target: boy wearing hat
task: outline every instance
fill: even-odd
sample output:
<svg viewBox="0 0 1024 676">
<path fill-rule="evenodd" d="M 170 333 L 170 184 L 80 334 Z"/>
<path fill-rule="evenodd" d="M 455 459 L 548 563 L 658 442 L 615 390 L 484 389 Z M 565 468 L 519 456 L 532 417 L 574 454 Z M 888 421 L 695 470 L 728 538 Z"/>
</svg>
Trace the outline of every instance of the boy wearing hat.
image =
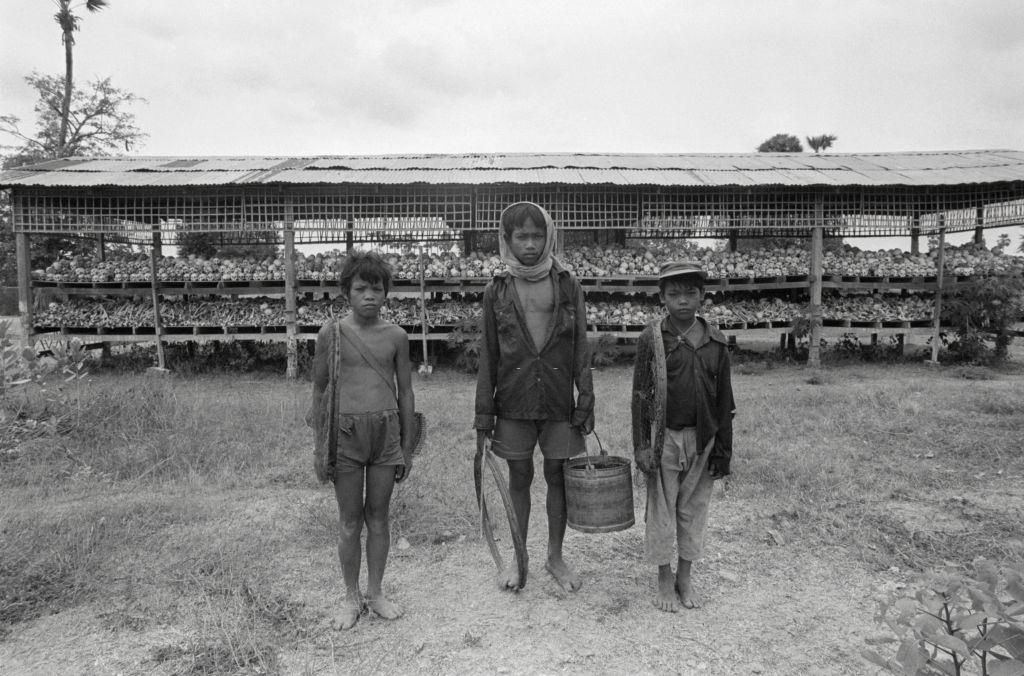
<svg viewBox="0 0 1024 676">
<path fill-rule="evenodd" d="M 697 314 L 703 301 L 705 273 L 697 262 L 679 261 L 663 264 L 659 276 L 659 294 L 667 316 L 648 325 L 639 337 L 634 370 L 634 392 L 632 406 L 635 461 L 647 480 L 645 557 L 658 568 L 658 589 L 653 602 L 658 609 L 676 613 L 680 607 L 695 608 L 701 604 L 691 582 L 691 564 L 701 556 L 709 504 L 714 480 L 729 475 L 732 450 L 732 420 L 735 412 L 727 340 L 720 331 Z M 661 411 L 651 411 L 649 394 L 664 386 L 664 442 L 659 449 L 651 443 L 662 431 L 649 428 L 650 421 L 661 420 Z M 665 384 L 656 383 L 658 373 L 665 373 Z M 676 571 L 671 568 L 675 557 Z"/>
</svg>

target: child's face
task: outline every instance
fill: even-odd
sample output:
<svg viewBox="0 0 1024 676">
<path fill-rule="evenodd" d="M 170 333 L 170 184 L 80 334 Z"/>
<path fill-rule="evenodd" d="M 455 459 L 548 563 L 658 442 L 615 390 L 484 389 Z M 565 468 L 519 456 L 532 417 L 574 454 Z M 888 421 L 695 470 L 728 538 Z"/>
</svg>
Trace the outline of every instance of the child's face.
<svg viewBox="0 0 1024 676">
<path fill-rule="evenodd" d="M 534 222 L 532 218 L 527 217 L 522 226 L 514 228 L 508 240 L 510 252 L 524 265 L 531 266 L 538 262 L 545 246 L 546 240 L 546 230 Z"/>
<path fill-rule="evenodd" d="M 695 284 L 685 281 L 668 281 L 660 294 L 660 298 L 669 314 L 679 322 L 688 322 L 692 320 L 701 306 L 703 295 L 703 290 Z"/>
<path fill-rule="evenodd" d="M 356 275 L 352 280 L 348 298 L 349 304 L 353 312 L 366 319 L 370 319 L 378 315 L 386 296 L 383 283 L 379 281 L 373 284 Z"/>
</svg>

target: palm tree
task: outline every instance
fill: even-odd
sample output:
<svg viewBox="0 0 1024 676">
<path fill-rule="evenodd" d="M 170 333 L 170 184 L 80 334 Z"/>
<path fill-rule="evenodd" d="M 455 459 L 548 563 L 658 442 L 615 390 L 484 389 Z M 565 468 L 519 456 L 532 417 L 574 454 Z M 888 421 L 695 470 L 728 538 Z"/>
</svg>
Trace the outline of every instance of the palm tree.
<svg viewBox="0 0 1024 676">
<path fill-rule="evenodd" d="M 57 153 L 58 157 L 64 157 L 66 144 L 71 101 L 73 89 L 73 47 L 75 43 L 74 34 L 79 28 L 79 18 L 73 11 L 77 8 L 72 6 L 72 0 L 53 0 L 58 9 L 53 18 L 62 29 L 62 41 L 65 51 L 65 66 L 64 95 L 62 103 L 60 131 Z M 96 12 L 108 5 L 107 0 L 85 0 L 84 5 L 89 12 Z"/>
<path fill-rule="evenodd" d="M 830 134 L 818 135 L 820 136 L 806 137 L 808 145 L 817 153 L 827 149 L 837 140 L 837 136 Z"/>
</svg>

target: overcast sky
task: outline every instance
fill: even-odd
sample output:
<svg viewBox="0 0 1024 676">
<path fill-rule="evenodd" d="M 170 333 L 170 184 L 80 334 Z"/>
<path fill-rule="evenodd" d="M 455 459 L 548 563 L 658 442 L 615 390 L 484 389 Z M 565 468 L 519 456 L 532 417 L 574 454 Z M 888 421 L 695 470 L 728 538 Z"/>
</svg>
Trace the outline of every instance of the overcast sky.
<svg viewBox="0 0 1024 676">
<path fill-rule="evenodd" d="M 101 76 L 147 100 L 134 107 L 139 127 L 151 136 L 137 153 L 159 155 L 297 155 L 455 152 L 748 152 L 774 133 L 836 134 L 835 152 L 1024 148 L 1024 0 L 707 0 L 551 1 L 421 0 L 111 0 L 107 10 L 83 14 L 75 51 L 77 83 Z M 22 78 L 33 71 L 62 74 L 63 53 L 52 1 L 4 0 L 0 48 L 0 113 L 17 114 L 30 129 L 35 98 Z"/>
<path fill-rule="evenodd" d="M 836 134 L 836 152 L 998 148 L 1024 149 L 1024 3 L 1020 0 L 900 1 L 599 1 L 382 0 L 354 2 L 341 0 L 111 0 L 107 10 L 83 14 L 75 51 L 77 82 L 101 76 L 149 101 L 134 107 L 140 127 L 151 136 L 138 152 L 162 155 L 283 155 L 501 151 L 686 152 L 747 152 L 778 131 L 797 135 Z M 0 111 L 33 120 L 34 93 L 22 81 L 29 72 L 63 73 L 63 54 L 52 1 L 5 0 L 0 33 Z"/>
</svg>

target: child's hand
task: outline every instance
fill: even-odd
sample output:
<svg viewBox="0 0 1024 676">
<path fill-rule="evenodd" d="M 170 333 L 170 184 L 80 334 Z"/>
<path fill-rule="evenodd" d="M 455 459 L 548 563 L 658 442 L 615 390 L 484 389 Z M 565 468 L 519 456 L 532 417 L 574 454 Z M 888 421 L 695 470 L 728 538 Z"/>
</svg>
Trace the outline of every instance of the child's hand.
<svg viewBox="0 0 1024 676">
<path fill-rule="evenodd" d="M 483 453 L 484 444 L 487 439 L 491 438 L 492 434 L 492 430 L 477 429 L 477 441 L 476 450 L 478 455 Z"/>
<path fill-rule="evenodd" d="M 652 475 L 657 468 L 657 461 L 652 447 L 645 447 L 635 452 L 635 460 L 639 469 L 647 475 Z"/>
<path fill-rule="evenodd" d="M 408 476 L 412 466 L 412 458 L 410 456 L 405 458 L 405 465 L 397 465 L 395 468 L 395 482 L 400 483 Z"/>
<path fill-rule="evenodd" d="M 723 478 L 729 474 L 729 461 L 727 458 L 717 457 L 710 457 L 708 460 L 708 470 L 712 478 L 716 480 Z"/>
</svg>

